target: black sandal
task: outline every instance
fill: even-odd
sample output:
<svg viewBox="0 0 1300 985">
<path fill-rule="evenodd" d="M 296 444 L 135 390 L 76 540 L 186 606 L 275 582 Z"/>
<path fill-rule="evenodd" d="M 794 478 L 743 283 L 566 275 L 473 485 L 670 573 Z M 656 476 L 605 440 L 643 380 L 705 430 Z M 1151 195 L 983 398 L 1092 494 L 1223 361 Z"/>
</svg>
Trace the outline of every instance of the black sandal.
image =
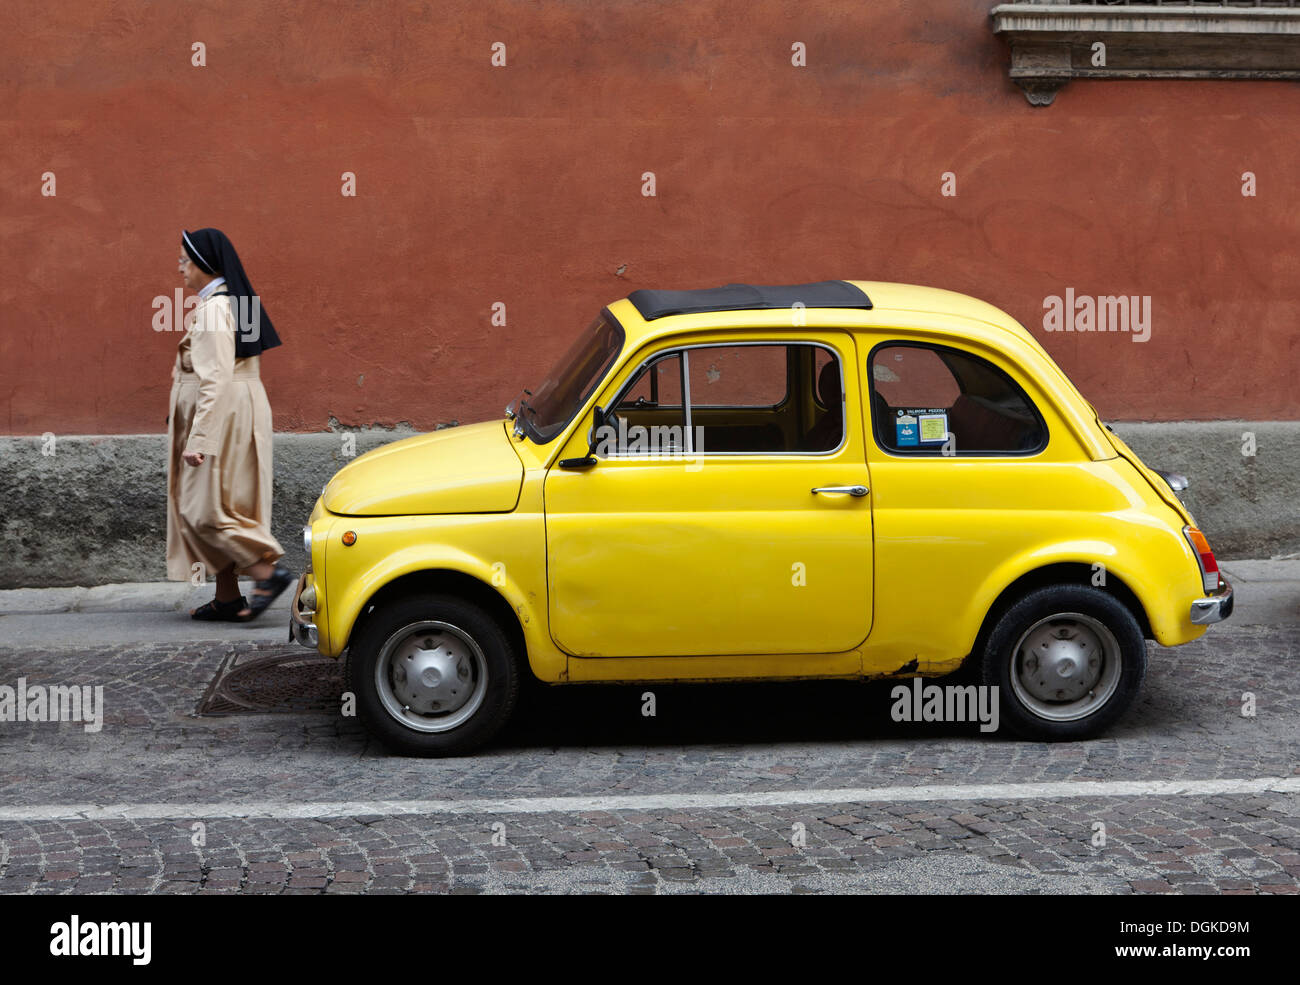
<svg viewBox="0 0 1300 985">
<path fill-rule="evenodd" d="M 191 614 L 192 619 L 203 621 L 242 621 L 238 615 L 243 609 L 249 607 L 246 599 L 241 595 L 236 599 L 224 602 L 214 599 L 194 610 Z"/>
<path fill-rule="evenodd" d="M 246 605 L 242 607 L 250 610 L 250 615 L 239 617 L 239 621 L 249 622 L 255 619 L 272 604 L 294 579 L 293 573 L 286 567 L 277 564 L 271 577 L 267 579 L 255 582 L 255 587 L 268 594 L 253 593 Z"/>
</svg>

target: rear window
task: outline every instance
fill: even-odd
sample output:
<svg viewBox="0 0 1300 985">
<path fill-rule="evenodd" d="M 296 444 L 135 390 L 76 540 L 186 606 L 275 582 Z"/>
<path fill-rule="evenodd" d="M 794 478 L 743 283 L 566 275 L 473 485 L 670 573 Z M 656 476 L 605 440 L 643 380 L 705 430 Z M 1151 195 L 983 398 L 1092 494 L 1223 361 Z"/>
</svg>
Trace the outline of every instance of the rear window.
<svg viewBox="0 0 1300 985">
<path fill-rule="evenodd" d="M 1023 389 L 1007 373 L 981 357 L 954 348 L 908 343 L 885 343 L 874 348 L 868 359 L 868 375 L 871 382 L 873 431 L 880 448 L 899 455 L 1021 455 L 1037 453 L 1047 444 L 1047 431 L 1043 418 Z"/>
</svg>

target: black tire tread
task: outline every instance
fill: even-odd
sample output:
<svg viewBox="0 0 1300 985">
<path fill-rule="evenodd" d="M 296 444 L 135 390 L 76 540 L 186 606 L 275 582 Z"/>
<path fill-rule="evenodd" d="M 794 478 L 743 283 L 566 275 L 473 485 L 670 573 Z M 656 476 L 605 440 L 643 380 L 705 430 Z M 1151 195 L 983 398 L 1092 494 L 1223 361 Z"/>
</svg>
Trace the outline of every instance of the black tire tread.
<svg viewBox="0 0 1300 985">
<path fill-rule="evenodd" d="M 988 638 L 980 662 L 983 684 L 999 686 L 999 705 L 1003 722 L 1014 732 L 1025 738 L 1042 741 L 1072 741 L 1096 737 L 1114 724 L 1133 702 L 1141 688 L 1146 672 L 1146 643 L 1139 623 L 1127 606 L 1113 595 L 1095 587 L 1077 584 L 1060 584 L 1037 588 L 1009 607 L 998 620 Z M 1085 718 L 1070 722 L 1051 722 L 1038 717 L 1018 702 L 1009 683 L 1009 652 L 1030 625 L 1055 612 L 1078 612 L 1093 616 L 1109 628 L 1119 645 L 1123 664 L 1120 681 L 1114 694 L 1102 707 Z"/>
<path fill-rule="evenodd" d="M 520 689 L 519 655 L 510 638 L 494 617 L 475 604 L 453 595 L 419 594 L 392 600 L 371 615 L 349 646 L 345 660 L 346 686 L 355 693 L 358 714 L 369 731 L 395 752 L 423 756 L 458 756 L 474 751 L 490 740 L 511 716 L 518 701 Z M 444 733 L 420 733 L 403 726 L 384 711 L 373 684 L 373 666 L 385 641 L 403 625 L 435 617 L 458 626 L 471 635 L 482 649 L 488 665 L 488 692 L 478 713 L 453 731 Z"/>
</svg>

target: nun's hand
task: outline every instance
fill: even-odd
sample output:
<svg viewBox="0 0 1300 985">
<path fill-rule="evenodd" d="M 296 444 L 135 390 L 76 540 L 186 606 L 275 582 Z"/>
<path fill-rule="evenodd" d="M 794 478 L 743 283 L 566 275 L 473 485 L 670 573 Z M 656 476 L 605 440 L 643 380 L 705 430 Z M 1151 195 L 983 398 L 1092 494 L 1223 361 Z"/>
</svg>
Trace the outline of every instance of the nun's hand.
<svg viewBox="0 0 1300 985">
<path fill-rule="evenodd" d="M 183 452 L 182 456 L 185 463 L 191 466 L 198 466 L 202 464 L 204 460 L 204 454 L 197 452 Z"/>
</svg>

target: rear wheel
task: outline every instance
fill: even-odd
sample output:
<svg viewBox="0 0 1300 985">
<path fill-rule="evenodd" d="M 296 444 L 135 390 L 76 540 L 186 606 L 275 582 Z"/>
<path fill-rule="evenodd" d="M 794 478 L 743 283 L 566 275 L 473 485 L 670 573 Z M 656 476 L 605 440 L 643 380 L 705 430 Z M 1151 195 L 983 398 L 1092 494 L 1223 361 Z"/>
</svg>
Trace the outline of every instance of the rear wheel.
<svg viewBox="0 0 1300 985">
<path fill-rule="evenodd" d="M 517 701 L 519 682 L 518 660 L 507 634 L 489 614 L 471 603 L 452 596 L 426 595 L 398 599 L 371 614 L 349 649 L 348 682 L 357 699 L 358 714 L 371 733 L 396 751 L 425 756 L 443 756 L 467 753 L 481 746 L 507 721 Z"/>
<path fill-rule="evenodd" d="M 1075 740 L 1095 737 L 1116 721 L 1137 696 L 1146 672 L 1146 646 L 1140 626 L 1127 607 L 1111 595 L 1090 586 L 1058 585 L 1034 590 L 1002 614 L 989 637 L 982 659 L 983 683 L 998 687 L 1002 717 L 1012 730 L 1025 737 L 1045 741 Z"/>
</svg>

